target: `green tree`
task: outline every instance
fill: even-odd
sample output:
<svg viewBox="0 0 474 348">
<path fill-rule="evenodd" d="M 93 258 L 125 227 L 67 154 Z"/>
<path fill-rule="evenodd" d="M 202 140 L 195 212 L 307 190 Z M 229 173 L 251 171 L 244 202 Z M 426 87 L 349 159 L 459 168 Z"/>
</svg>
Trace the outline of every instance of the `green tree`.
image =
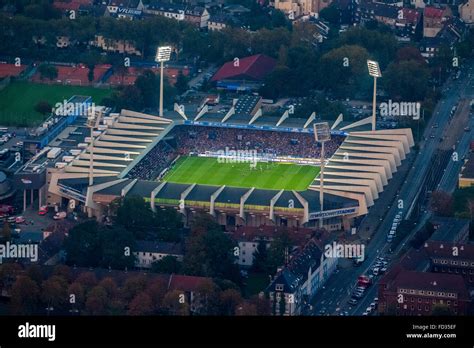
<svg viewBox="0 0 474 348">
<path fill-rule="evenodd" d="M 23 315 L 27 315 L 34 314 L 38 308 L 39 302 L 39 288 L 33 280 L 26 276 L 19 276 L 14 283 L 11 289 L 11 306 L 13 314 Z"/>
<path fill-rule="evenodd" d="M 38 70 L 40 74 L 40 78 L 43 79 L 47 79 L 52 80 L 56 79 L 58 75 L 58 71 L 56 67 L 52 65 L 45 64 L 41 64 L 38 68 Z"/>
<path fill-rule="evenodd" d="M 273 274 L 276 272 L 277 268 L 283 266 L 285 263 L 285 255 L 290 253 L 292 244 L 288 231 L 284 230 L 284 231 L 279 232 L 271 243 L 268 252 L 268 268 L 270 273 Z"/>
<path fill-rule="evenodd" d="M 339 24 L 340 24 L 340 16 L 339 11 L 334 5 L 330 5 L 320 11 L 320 18 L 328 22 L 332 25 L 335 26 Z"/>
<path fill-rule="evenodd" d="M 153 225 L 154 218 L 150 207 L 141 196 L 128 196 L 119 201 L 116 216 L 116 222 L 134 233 L 136 239 L 143 239 L 146 237 L 146 233 Z"/>
<path fill-rule="evenodd" d="M 158 273 L 169 274 L 176 273 L 180 273 L 181 267 L 181 263 L 178 261 L 176 257 L 169 255 L 168 255 L 159 260 L 152 263 L 152 272 Z"/>
<path fill-rule="evenodd" d="M 408 60 L 390 64 L 385 72 L 383 76 L 383 84 L 384 88 L 392 99 L 407 101 L 420 101 L 425 98 L 429 86 L 430 72 L 424 63 L 413 60 Z"/>
<path fill-rule="evenodd" d="M 101 258 L 100 265 L 103 267 L 110 267 L 116 269 L 132 268 L 135 263 L 135 257 L 133 253 L 135 246 L 135 239 L 133 233 L 122 226 L 106 226 L 100 230 Z"/>
<path fill-rule="evenodd" d="M 175 87 L 177 90 L 178 94 L 181 94 L 185 92 L 188 88 L 188 78 L 181 72 L 183 71 L 179 71 L 175 85 Z"/>
<path fill-rule="evenodd" d="M 9 223 L 8 222 L 4 222 L 2 229 L 1 235 L 1 239 L 5 241 L 9 241 L 11 238 L 11 228 Z"/>
<path fill-rule="evenodd" d="M 89 64 L 88 67 L 88 76 L 87 74 L 88 80 L 89 82 L 93 82 L 94 80 L 94 71 L 95 65 L 93 64 Z"/>
<path fill-rule="evenodd" d="M 438 303 L 434 305 L 433 304 L 431 314 L 434 316 L 452 316 L 453 314 L 453 313 L 449 306 L 445 304 Z"/>
<path fill-rule="evenodd" d="M 74 265 L 85 267 L 96 267 L 99 263 L 101 259 L 101 246 L 98 225 L 96 221 L 91 220 L 75 226 L 70 230 L 68 236 L 65 241 L 64 245 L 67 257 L 67 264 Z"/>
<path fill-rule="evenodd" d="M 58 276 L 53 276 L 43 282 L 41 288 L 41 298 L 44 304 L 48 307 L 53 307 L 55 310 L 60 309 L 64 309 L 69 300 L 69 296 L 67 292 L 68 288 L 68 284 L 66 280 L 62 277 Z"/>
<path fill-rule="evenodd" d="M 45 115 L 51 112 L 52 108 L 51 104 L 49 102 L 42 100 L 35 104 L 34 109 L 37 112 L 44 116 Z"/>
<path fill-rule="evenodd" d="M 266 243 L 265 241 L 260 241 L 258 244 L 253 256 L 253 267 L 256 272 L 268 272 L 268 255 Z"/>
</svg>

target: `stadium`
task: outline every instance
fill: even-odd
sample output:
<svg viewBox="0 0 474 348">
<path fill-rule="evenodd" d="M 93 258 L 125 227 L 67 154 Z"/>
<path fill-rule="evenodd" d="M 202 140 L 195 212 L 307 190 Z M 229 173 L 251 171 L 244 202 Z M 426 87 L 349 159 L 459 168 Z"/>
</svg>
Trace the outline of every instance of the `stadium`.
<svg viewBox="0 0 474 348">
<path fill-rule="evenodd" d="M 101 114 L 100 121 L 93 130 L 94 139 L 92 144 L 85 118 L 79 119 L 57 139 L 55 146 L 76 144 L 74 155 L 68 162 L 49 167 L 47 176 L 49 205 L 60 205 L 83 210 L 99 219 L 105 219 L 110 203 L 117 198 L 136 195 L 143 197 L 153 210 L 171 206 L 182 213 L 186 223 L 198 212 L 210 213 L 223 227 L 267 225 L 316 228 L 321 218 L 327 230 L 351 230 L 357 218 L 366 214 L 414 144 L 411 129 L 369 130 L 371 119 L 364 119 L 351 124 L 345 123 L 341 115 L 331 126 L 331 139 L 325 143 L 324 198 L 322 210 L 320 203 L 320 181 L 321 145 L 315 141 L 312 124 L 316 122 L 315 113 L 306 118 L 290 118 L 287 112 L 280 116 L 265 115 L 262 99 L 258 96 L 246 95 L 216 102 L 214 96 L 205 95 L 198 98 L 190 98 L 161 117 L 126 110 L 116 113 Z"/>
</svg>

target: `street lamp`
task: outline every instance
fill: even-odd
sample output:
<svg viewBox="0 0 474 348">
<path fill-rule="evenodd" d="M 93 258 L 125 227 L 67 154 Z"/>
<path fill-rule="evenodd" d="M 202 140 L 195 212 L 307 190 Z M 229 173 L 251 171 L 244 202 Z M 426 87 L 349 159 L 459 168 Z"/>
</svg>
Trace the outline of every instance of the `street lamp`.
<svg viewBox="0 0 474 348">
<path fill-rule="evenodd" d="M 319 196 L 320 200 L 320 206 L 321 216 L 319 220 L 319 227 L 322 228 L 323 226 L 323 214 L 322 216 L 323 208 L 323 203 L 324 195 L 323 191 L 324 187 L 324 172 L 325 148 L 324 146 L 325 142 L 330 140 L 331 138 L 330 130 L 328 122 L 323 122 L 319 123 L 314 123 L 313 126 L 314 134 L 316 142 L 321 143 L 321 157 L 320 155 L 321 160 L 320 183 L 320 192 Z"/>
<path fill-rule="evenodd" d="M 367 64 L 370 77 L 371 75 L 374 79 L 373 99 L 372 112 L 372 131 L 376 131 L 376 94 L 377 78 L 379 78 L 382 76 L 379 65 L 377 61 L 367 60 Z"/>
<path fill-rule="evenodd" d="M 160 95 L 159 112 L 159 116 L 163 118 L 163 86 L 164 76 L 163 78 L 164 72 L 164 62 L 168 61 L 170 60 L 171 52 L 171 47 L 169 46 L 161 46 L 163 47 L 158 47 L 157 50 L 156 54 L 155 61 L 160 63 Z"/>
</svg>

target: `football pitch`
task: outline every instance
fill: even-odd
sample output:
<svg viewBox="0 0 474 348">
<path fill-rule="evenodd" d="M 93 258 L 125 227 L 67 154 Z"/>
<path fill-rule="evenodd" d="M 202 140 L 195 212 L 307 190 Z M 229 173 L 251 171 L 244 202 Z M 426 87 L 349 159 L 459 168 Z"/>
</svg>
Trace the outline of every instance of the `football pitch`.
<svg viewBox="0 0 474 348">
<path fill-rule="evenodd" d="M 59 102 L 62 103 L 65 99 L 67 100 L 74 95 L 81 95 L 92 96 L 93 102 L 99 105 L 103 98 L 111 95 L 113 89 L 101 89 L 87 86 L 51 85 L 32 83 L 21 81 L 13 82 L 4 89 L 0 91 L 0 126 L 32 126 L 40 123 L 45 117 L 34 110 L 35 105 L 40 101 L 46 101 L 52 106 Z"/>
<path fill-rule="evenodd" d="M 190 184 L 195 183 L 199 184 L 220 186 L 222 185 L 248 188 L 253 187 L 263 189 L 288 190 L 305 191 L 309 185 L 319 173 L 319 167 L 307 165 L 302 165 L 282 163 L 270 163 L 258 162 L 255 168 L 251 168 L 250 163 L 219 163 L 218 158 L 194 157 L 181 157 L 168 172 L 162 180 L 167 182 Z"/>
</svg>

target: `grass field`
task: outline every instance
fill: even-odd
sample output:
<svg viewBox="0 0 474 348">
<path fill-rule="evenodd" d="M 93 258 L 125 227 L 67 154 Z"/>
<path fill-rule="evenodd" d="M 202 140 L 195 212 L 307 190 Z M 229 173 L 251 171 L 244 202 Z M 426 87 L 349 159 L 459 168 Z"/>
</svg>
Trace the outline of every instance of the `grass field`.
<svg viewBox="0 0 474 348">
<path fill-rule="evenodd" d="M 53 85 L 40 84 L 25 82 L 13 82 L 4 89 L 0 91 L 0 126 L 31 126 L 39 123 L 43 120 L 43 116 L 34 110 L 34 107 L 38 102 L 43 100 L 48 102 L 53 106 L 58 102 L 62 102 L 74 95 L 85 95 L 92 96 L 95 103 L 100 103 L 104 97 L 108 96 L 112 93 L 112 89 L 100 89 L 92 87 Z"/>
<path fill-rule="evenodd" d="M 258 163 L 256 168 L 252 169 L 249 163 L 238 163 L 234 164 L 226 163 L 219 163 L 217 158 L 191 157 L 182 157 L 178 161 L 170 170 L 166 175 L 163 180 L 169 182 L 189 184 L 193 183 L 211 185 L 224 185 L 236 187 L 254 187 L 262 189 L 280 189 L 301 191 L 306 189 L 319 172 L 319 167 L 305 165 L 287 164 L 263 163 Z"/>
</svg>

